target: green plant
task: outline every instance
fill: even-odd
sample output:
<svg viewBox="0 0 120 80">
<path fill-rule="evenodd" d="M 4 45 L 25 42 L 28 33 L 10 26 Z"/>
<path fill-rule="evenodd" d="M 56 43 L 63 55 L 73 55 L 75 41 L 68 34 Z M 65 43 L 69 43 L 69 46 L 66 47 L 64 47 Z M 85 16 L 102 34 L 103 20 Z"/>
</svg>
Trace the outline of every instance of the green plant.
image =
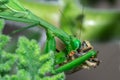
<svg viewBox="0 0 120 80">
<path fill-rule="evenodd" d="M 88 41 L 83 41 L 83 43 L 77 38 L 69 35 L 60 29 L 59 29 L 47 22 L 33 14 L 32 12 L 26 9 L 22 6 L 21 5 L 17 0 L 7 0 L 6 2 L 2 2 L 4 0 L 0 0 L 3 4 L 0 7 L 1 9 L 0 18 L 7 20 L 9 20 L 21 22 L 28 23 L 32 25 L 26 27 L 22 29 L 23 30 L 36 26 L 41 26 L 46 29 L 46 33 L 47 37 L 46 45 L 44 49 L 43 54 L 48 55 L 46 54 L 55 55 L 54 57 L 49 56 L 49 58 L 47 56 L 47 59 L 53 59 L 55 60 L 50 63 L 54 62 L 53 63 L 55 64 L 51 64 L 52 67 L 53 68 L 48 70 L 52 70 L 51 71 L 51 74 L 55 75 L 59 73 L 71 70 L 76 71 L 77 71 L 79 67 L 80 70 L 83 66 L 91 67 L 89 66 L 97 66 L 97 63 L 100 62 L 95 60 L 97 53 L 93 48 Z M 26 53 L 25 57 L 26 58 L 22 57 L 23 63 L 18 64 L 21 65 L 30 70 L 27 71 L 34 75 L 38 69 L 32 67 L 32 66 L 36 66 L 36 62 L 35 64 L 34 61 L 37 62 L 39 54 L 39 49 L 35 48 L 35 50 L 35 51 L 31 51 L 34 50 L 34 49 L 31 50 L 31 47 L 34 46 L 33 48 L 36 47 L 34 41 L 32 41 L 32 44 L 28 41 L 25 39 L 20 39 L 19 43 L 20 47 L 20 50 L 19 47 L 16 51 L 17 54 L 22 53 L 21 57 L 24 53 Z M 57 37 L 62 40 L 65 45 L 65 46 L 64 50 L 60 51 L 61 52 L 56 52 L 56 46 L 55 37 Z M 39 72 L 44 74 L 44 69 L 47 70 L 49 68 L 44 67 L 42 72 Z M 30 51 L 31 53 L 32 56 L 31 56 L 27 53 Z M 36 78 L 31 76 L 33 80 L 34 79 Z M 22 59 L 21 58 L 20 55 L 18 58 Z M 40 67 L 39 60 L 38 62 L 38 63 Z M 27 44 L 27 42 L 30 46 L 30 47 Z M 26 64 L 27 62 L 27 65 L 23 65 Z M 22 31 L 21 30 L 17 30 L 20 31 Z M 23 53 L 21 52 L 22 50 L 23 52 Z M 58 68 L 55 67 L 58 66 Z M 95 65 L 90 65 L 93 64 Z M 30 50 L 28 49 L 30 48 Z M 43 59 L 45 59 L 44 57 Z M 32 63 L 33 61 L 33 65 Z M 44 65 L 43 63 L 42 65 Z M 25 50 L 27 51 L 24 51 Z M 37 53 L 36 51 L 37 50 Z M 36 54 L 33 54 L 34 53 Z M 49 62 L 48 63 L 49 65 Z"/>
<path fill-rule="evenodd" d="M 40 51 L 40 46 L 38 44 L 35 40 L 28 40 L 28 39 L 24 37 L 20 37 L 19 42 L 18 40 L 17 48 L 15 52 L 16 53 L 10 53 L 5 51 L 4 49 L 6 44 L 9 42 L 10 38 L 11 37 L 5 36 L 7 35 L 0 34 L 0 80 L 63 80 L 65 78 L 64 73 L 60 73 L 53 76 L 46 75 L 46 74 L 51 72 L 53 70 L 54 60 L 54 53 L 52 52 L 50 52 L 46 54 L 42 54 L 41 49 Z M 0 28 L 1 28 L 4 26 L 0 26 Z M 1 30 L 3 29 L 0 29 L 1 31 L 3 31 Z"/>
</svg>

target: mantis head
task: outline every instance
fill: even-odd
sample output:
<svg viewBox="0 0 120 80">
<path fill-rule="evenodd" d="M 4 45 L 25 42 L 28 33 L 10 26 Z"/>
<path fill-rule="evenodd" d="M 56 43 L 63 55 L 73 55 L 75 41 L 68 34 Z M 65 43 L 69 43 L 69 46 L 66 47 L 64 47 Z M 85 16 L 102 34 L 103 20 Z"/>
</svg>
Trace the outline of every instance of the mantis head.
<svg viewBox="0 0 120 80">
<path fill-rule="evenodd" d="M 80 63 L 82 60 L 82 64 L 71 70 L 66 73 L 72 73 L 80 70 L 81 69 L 90 69 L 91 67 L 95 67 L 94 68 L 98 66 L 100 63 L 100 62 L 97 57 L 97 53 L 99 52 L 96 51 L 92 53 L 90 52 L 93 51 L 94 51 L 94 49 L 92 45 L 91 45 L 89 41 L 86 40 L 82 42 L 79 47 L 75 52 L 74 50 L 74 55 L 72 51 L 72 55 L 69 55 L 68 60 L 68 62 L 73 61 L 79 58 L 81 58 L 81 59 Z"/>
</svg>

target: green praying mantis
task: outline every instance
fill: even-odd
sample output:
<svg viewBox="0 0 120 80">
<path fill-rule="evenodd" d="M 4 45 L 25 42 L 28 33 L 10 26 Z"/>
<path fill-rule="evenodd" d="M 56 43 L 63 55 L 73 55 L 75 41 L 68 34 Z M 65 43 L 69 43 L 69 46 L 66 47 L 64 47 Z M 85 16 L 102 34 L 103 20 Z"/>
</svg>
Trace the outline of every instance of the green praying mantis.
<svg viewBox="0 0 120 80">
<path fill-rule="evenodd" d="M 91 44 L 87 41 L 86 40 L 82 42 L 82 41 L 75 37 L 67 34 L 67 33 L 60 29 L 47 22 L 33 14 L 32 12 L 26 9 L 22 6 L 21 5 L 18 1 L 19 0 L 0 0 L 0 18 L 3 19 L 8 20 L 21 22 L 31 24 L 31 25 L 24 28 L 23 30 L 36 26 L 40 26 L 44 28 L 45 28 L 47 37 L 47 39 L 45 47 L 43 53 L 47 53 L 51 51 L 55 53 L 55 60 L 54 65 L 53 67 L 55 68 L 52 73 L 53 74 L 59 73 L 62 72 L 74 72 L 79 70 L 80 69 L 84 68 L 95 67 L 99 64 L 99 60 L 96 58 L 97 54 L 97 51 L 94 50 Z M 65 44 L 65 48 L 62 50 L 58 52 L 56 50 L 56 46 L 55 37 L 57 37 Z M 20 31 L 19 29 L 18 31 Z M 59 67 L 56 67 L 57 66 Z"/>
</svg>

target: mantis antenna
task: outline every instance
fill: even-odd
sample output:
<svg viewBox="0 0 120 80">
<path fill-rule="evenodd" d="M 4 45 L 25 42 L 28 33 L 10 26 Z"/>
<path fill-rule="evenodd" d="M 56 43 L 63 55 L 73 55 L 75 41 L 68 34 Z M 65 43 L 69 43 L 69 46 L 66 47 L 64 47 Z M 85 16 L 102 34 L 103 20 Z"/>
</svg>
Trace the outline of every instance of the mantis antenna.
<svg viewBox="0 0 120 80">
<path fill-rule="evenodd" d="M 70 20 L 70 18 L 68 18 L 68 17 L 66 18 L 66 16 L 64 15 L 63 11 L 64 12 L 64 9 L 62 11 L 59 9 L 59 11 L 65 21 L 68 22 L 68 24 L 71 24 L 72 21 Z M 72 32 L 72 34 L 74 34 L 74 31 L 72 29 L 69 30 Z M 61 26 L 64 26 L 64 24 L 61 24 Z M 71 28 L 71 27 L 70 27 Z"/>
<path fill-rule="evenodd" d="M 79 40 L 80 38 L 81 40 L 82 30 L 84 30 L 83 26 L 84 14 L 84 6 L 82 4 L 78 4 L 82 6 L 80 6 L 81 8 L 81 14 L 76 17 L 77 25 L 78 28 L 79 26 L 78 36 Z"/>
<path fill-rule="evenodd" d="M 78 38 L 79 39 L 81 39 L 82 31 L 84 30 L 83 26 L 84 16 L 84 8 L 83 4 L 81 4 L 79 0 L 77 0 L 73 3 L 67 3 L 63 10 L 63 12 L 59 10 L 62 15 L 63 21 L 62 19 L 63 23 L 60 25 L 65 27 L 60 27 L 65 31 L 70 35 L 72 35 Z M 74 13 L 76 14 L 73 13 L 74 14 L 72 17 L 69 17 L 70 14 L 73 14 L 71 13 L 70 12 L 73 12 L 74 8 L 70 5 L 73 4 L 73 6 L 76 6 L 81 9 L 79 9 L 80 11 L 76 13 L 80 13 L 78 14 Z M 70 9 L 70 10 L 68 13 L 68 9 Z M 66 25 L 67 24 L 69 25 Z M 67 29 L 69 30 L 66 30 Z"/>
</svg>

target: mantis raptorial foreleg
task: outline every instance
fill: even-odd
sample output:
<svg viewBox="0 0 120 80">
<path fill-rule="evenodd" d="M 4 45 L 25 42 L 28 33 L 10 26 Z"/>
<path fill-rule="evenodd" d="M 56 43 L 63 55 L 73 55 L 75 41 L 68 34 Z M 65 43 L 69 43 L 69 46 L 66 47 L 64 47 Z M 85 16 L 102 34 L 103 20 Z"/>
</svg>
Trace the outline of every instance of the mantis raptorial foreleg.
<svg viewBox="0 0 120 80">
<path fill-rule="evenodd" d="M 50 31 L 46 31 L 47 38 L 44 50 L 43 54 L 44 53 L 49 53 L 51 51 L 55 52 L 56 48 L 56 44 L 54 36 Z"/>
</svg>

